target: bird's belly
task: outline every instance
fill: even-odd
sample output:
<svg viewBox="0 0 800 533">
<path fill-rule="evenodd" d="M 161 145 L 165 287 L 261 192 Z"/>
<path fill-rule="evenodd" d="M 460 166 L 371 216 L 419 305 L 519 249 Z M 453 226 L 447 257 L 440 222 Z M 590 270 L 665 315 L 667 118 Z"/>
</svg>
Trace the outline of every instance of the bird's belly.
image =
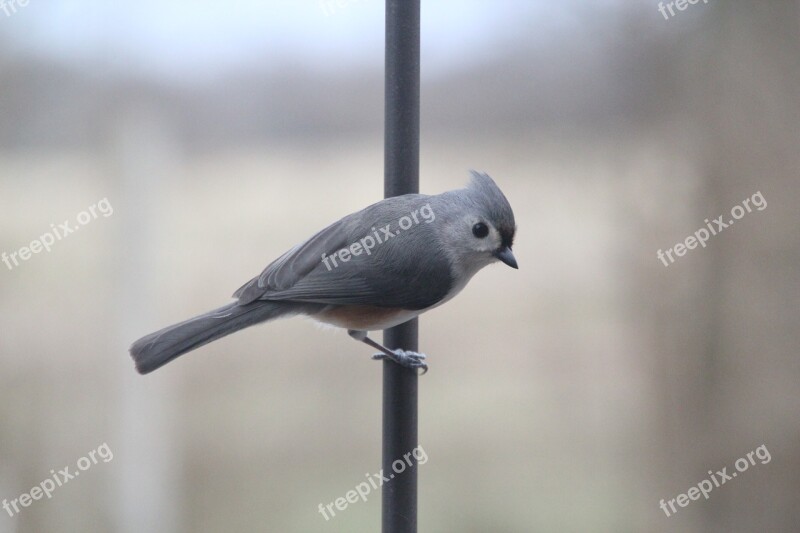
<svg viewBox="0 0 800 533">
<path fill-rule="evenodd" d="M 335 326 L 352 330 L 369 331 L 387 329 L 405 322 L 419 315 L 421 311 L 407 310 L 401 310 L 372 306 L 350 305 L 346 306 L 329 306 L 311 317 L 318 321 Z"/>
</svg>

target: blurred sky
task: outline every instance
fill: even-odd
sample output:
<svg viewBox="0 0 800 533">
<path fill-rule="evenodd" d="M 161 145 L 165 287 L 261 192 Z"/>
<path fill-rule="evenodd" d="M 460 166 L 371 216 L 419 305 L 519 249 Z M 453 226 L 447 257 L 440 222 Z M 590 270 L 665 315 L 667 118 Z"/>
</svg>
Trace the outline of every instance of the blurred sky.
<svg viewBox="0 0 800 533">
<path fill-rule="evenodd" d="M 229 2 L 202 0 L 139 0 L 135 2 L 109 2 L 102 0 L 33 0 L 10 17 L 0 14 L 0 36 L 5 55 L 20 52 L 46 56 L 105 70 L 152 75 L 189 80 L 211 76 L 252 62 L 287 61 L 286 51 L 291 50 L 291 63 L 316 69 L 335 69 L 367 63 L 380 67 L 383 59 L 383 0 L 244 0 Z M 576 24 L 580 4 L 574 0 L 551 2 L 543 0 L 508 0 L 500 2 L 423 0 L 423 75 L 432 76 L 490 56 L 502 40 L 520 36 L 523 31 L 531 40 L 544 39 L 548 32 Z M 594 8 L 609 8 L 620 4 L 620 0 L 599 0 Z"/>
</svg>

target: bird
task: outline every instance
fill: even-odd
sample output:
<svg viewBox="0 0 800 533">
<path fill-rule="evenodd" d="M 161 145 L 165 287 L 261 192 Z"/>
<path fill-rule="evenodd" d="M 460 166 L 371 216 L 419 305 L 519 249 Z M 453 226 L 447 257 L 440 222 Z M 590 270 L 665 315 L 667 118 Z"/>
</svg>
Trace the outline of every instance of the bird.
<svg viewBox="0 0 800 533">
<path fill-rule="evenodd" d="M 408 194 L 387 198 L 340 219 L 284 253 L 233 293 L 234 302 L 147 335 L 134 342 L 129 350 L 139 374 L 148 374 L 184 354 L 242 329 L 279 318 L 304 315 L 324 324 L 345 329 L 351 337 L 379 350 L 372 359 L 386 359 L 423 374 L 428 370 L 425 354 L 400 349 L 392 350 L 371 339 L 367 332 L 395 327 L 447 302 L 459 293 L 480 269 L 499 261 L 517 270 L 518 265 L 512 249 L 516 228 L 514 213 L 504 194 L 488 174 L 474 170 L 466 187 L 434 195 Z"/>
</svg>

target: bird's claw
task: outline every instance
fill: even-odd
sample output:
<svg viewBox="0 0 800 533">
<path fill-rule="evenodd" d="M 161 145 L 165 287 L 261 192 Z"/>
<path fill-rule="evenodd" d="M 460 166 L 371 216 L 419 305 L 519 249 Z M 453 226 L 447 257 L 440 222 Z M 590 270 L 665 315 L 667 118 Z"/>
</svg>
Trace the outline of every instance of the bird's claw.
<svg viewBox="0 0 800 533">
<path fill-rule="evenodd" d="M 372 359 L 377 360 L 389 359 L 403 367 L 408 368 L 413 370 L 422 369 L 421 376 L 428 372 L 428 366 L 424 360 L 428 357 L 424 354 L 411 351 L 407 351 L 400 349 L 392 350 L 393 355 L 391 356 L 385 353 L 377 353 L 372 356 Z"/>
</svg>

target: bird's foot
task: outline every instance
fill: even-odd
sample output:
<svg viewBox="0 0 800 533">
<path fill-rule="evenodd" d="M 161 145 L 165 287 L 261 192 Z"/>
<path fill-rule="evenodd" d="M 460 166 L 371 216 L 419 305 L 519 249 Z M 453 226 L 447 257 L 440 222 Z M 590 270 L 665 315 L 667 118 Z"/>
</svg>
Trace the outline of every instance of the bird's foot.
<svg viewBox="0 0 800 533">
<path fill-rule="evenodd" d="M 428 371 L 428 366 L 424 360 L 428 357 L 424 354 L 411 351 L 407 351 L 400 349 L 395 350 L 391 351 L 392 356 L 387 353 L 377 353 L 372 356 L 372 359 L 377 360 L 389 359 L 403 367 L 408 368 L 413 370 L 422 369 L 422 376 Z"/>
</svg>

